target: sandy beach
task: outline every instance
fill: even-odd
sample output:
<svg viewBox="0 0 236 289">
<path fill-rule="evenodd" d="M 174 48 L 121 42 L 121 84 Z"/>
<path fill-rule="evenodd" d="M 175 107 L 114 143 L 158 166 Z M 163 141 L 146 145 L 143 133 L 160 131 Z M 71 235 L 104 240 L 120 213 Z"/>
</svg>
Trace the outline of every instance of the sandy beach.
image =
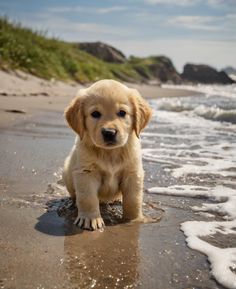
<svg viewBox="0 0 236 289">
<path fill-rule="evenodd" d="M 4 126 L 15 121 L 18 117 L 22 118 L 26 118 L 37 111 L 52 111 L 63 112 L 65 108 L 73 97 L 74 97 L 79 89 L 84 86 L 74 83 L 70 84 L 54 80 L 48 81 L 38 78 L 20 71 L 12 71 L 7 73 L 3 71 L 0 71 L 0 91 L 1 105 L 0 126 Z M 172 89 L 166 88 L 164 89 L 156 85 L 147 85 L 129 84 L 127 83 L 128 86 L 139 90 L 143 97 L 148 98 L 173 97 L 184 96 L 201 94 L 199 92 L 180 89 Z M 11 114 L 11 110 L 17 110 L 16 112 Z"/>
<path fill-rule="evenodd" d="M 66 214 L 58 215 L 57 209 L 68 202 L 66 190 L 61 182 L 61 170 L 63 162 L 73 143 L 75 135 L 67 126 L 63 116 L 63 111 L 65 107 L 75 95 L 80 85 L 60 83 L 53 80 L 49 82 L 21 73 L 7 73 L 0 71 L 0 145 L 1 149 L 0 162 L 1 169 L 0 196 L 0 288 L 30 289 L 35 288 L 141 288 L 145 289 L 222 288 L 211 276 L 206 256 L 188 248 L 183 234 L 180 230 L 180 224 L 187 220 L 202 220 L 202 216 L 193 213 L 189 206 L 201 204 L 199 199 L 174 198 L 170 196 L 145 193 L 144 214 L 155 217 L 162 216 L 161 222 L 146 224 L 121 224 L 117 222 L 108 221 L 104 232 L 82 232 L 72 224 L 71 217 Z M 153 99 L 192 95 L 200 95 L 197 91 L 177 90 L 145 85 L 131 85 L 139 90 L 144 97 Z M 161 166 L 155 166 L 147 160 L 143 160 L 146 173 L 145 189 L 155 184 L 157 180 L 168 185 L 169 179 L 164 180 Z M 119 213 L 119 204 L 114 210 Z"/>
</svg>

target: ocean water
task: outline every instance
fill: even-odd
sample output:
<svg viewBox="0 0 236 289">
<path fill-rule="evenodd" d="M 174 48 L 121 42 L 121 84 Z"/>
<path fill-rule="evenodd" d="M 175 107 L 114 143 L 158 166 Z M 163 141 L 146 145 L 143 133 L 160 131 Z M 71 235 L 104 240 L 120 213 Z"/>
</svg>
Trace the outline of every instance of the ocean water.
<svg viewBox="0 0 236 289">
<path fill-rule="evenodd" d="M 209 86 L 200 85 L 195 87 L 188 86 L 180 87 L 191 90 L 198 90 L 203 95 L 185 97 L 160 99 L 150 101 L 155 112 L 151 123 L 142 135 L 143 145 L 143 159 L 162 167 L 162 171 L 171 177 L 172 181 L 162 186 L 158 185 L 148 188 L 149 193 L 197 198 L 203 203 L 199 206 L 192 206 L 192 211 L 202 215 L 203 221 L 187 221 L 181 225 L 181 229 L 186 237 L 186 242 L 190 248 L 200 251 L 208 257 L 213 277 L 221 284 L 228 288 L 236 288 L 236 157 L 236 86 Z M 230 241 L 226 245 L 223 241 L 213 242 L 207 241 L 216 239 L 223 240 L 222 235 Z"/>
</svg>

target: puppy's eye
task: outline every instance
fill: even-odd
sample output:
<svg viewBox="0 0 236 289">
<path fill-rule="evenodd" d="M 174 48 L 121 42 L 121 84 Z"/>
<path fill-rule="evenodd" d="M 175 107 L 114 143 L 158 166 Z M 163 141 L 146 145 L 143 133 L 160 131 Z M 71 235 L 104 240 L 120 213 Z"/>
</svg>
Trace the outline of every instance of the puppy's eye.
<svg viewBox="0 0 236 289">
<path fill-rule="evenodd" d="M 126 113 L 124 110 L 121 110 L 116 114 L 120 117 L 125 117 Z"/>
<path fill-rule="evenodd" d="M 97 111 L 95 111 L 91 113 L 91 116 L 94 118 L 100 118 L 101 117 L 101 113 Z"/>
</svg>

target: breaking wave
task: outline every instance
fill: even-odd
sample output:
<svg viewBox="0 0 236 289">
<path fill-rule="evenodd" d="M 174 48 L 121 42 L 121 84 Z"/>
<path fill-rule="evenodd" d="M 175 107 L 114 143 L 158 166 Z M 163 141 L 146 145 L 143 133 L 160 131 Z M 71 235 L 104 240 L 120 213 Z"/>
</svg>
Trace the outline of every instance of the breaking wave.
<svg viewBox="0 0 236 289">
<path fill-rule="evenodd" d="M 177 112 L 182 113 L 180 112 L 190 113 L 196 116 L 199 116 L 206 119 L 215 121 L 226 122 L 236 124 L 236 101 L 231 101 L 233 100 L 228 101 L 225 99 L 223 100 L 219 98 L 217 100 L 216 97 L 212 98 L 200 97 L 197 96 L 188 98 L 166 99 L 161 99 L 158 103 L 158 109 L 160 110 L 172 112 Z M 196 99 L 193 98 L 198 98 Z"/>
<path fill-rule="evenodd" d="M 228 85 L 212 85 L 198 84 L 196 85 L 163 85 L 162 87 L 177 89 L 180 88 L 180 89 L 184 89 L 192 91 L 196 91 L 205 94 L 207 97 L 212 96 L 219 95 L 225 97 L 232 98 L 236 98 L 236 84 Z"/>
<path fill-rule="evenodd" d="M 207 107 L 203 105 L 201 105 L 194 109 L 194 113 L 195 113 L 200 116 L 205 118 L 206 119 L 214 120 L 219 121 L 229 122 L 235 124 L 236 124 L 236 109 L 228 110 L 224 110 L 218 107 Z"/>
</svg>

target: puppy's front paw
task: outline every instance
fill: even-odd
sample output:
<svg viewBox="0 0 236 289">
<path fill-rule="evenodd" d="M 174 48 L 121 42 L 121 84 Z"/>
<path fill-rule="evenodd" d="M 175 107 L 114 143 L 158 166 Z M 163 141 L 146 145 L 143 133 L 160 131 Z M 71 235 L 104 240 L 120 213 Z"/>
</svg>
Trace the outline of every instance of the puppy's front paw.
<svg viewBox="0 0 236 289">
<path fill-rule="evenodd" d="M 81 229 L 92 230 L 92 231 L 100 229 L 104 227 L 105 227 L 105 225 L 103 219 L 100 217 L 95 218 L 91 218 L 84 216 L 79 215 L 74 222 L 74 224 L 81 228 Z"/>
</svg>

